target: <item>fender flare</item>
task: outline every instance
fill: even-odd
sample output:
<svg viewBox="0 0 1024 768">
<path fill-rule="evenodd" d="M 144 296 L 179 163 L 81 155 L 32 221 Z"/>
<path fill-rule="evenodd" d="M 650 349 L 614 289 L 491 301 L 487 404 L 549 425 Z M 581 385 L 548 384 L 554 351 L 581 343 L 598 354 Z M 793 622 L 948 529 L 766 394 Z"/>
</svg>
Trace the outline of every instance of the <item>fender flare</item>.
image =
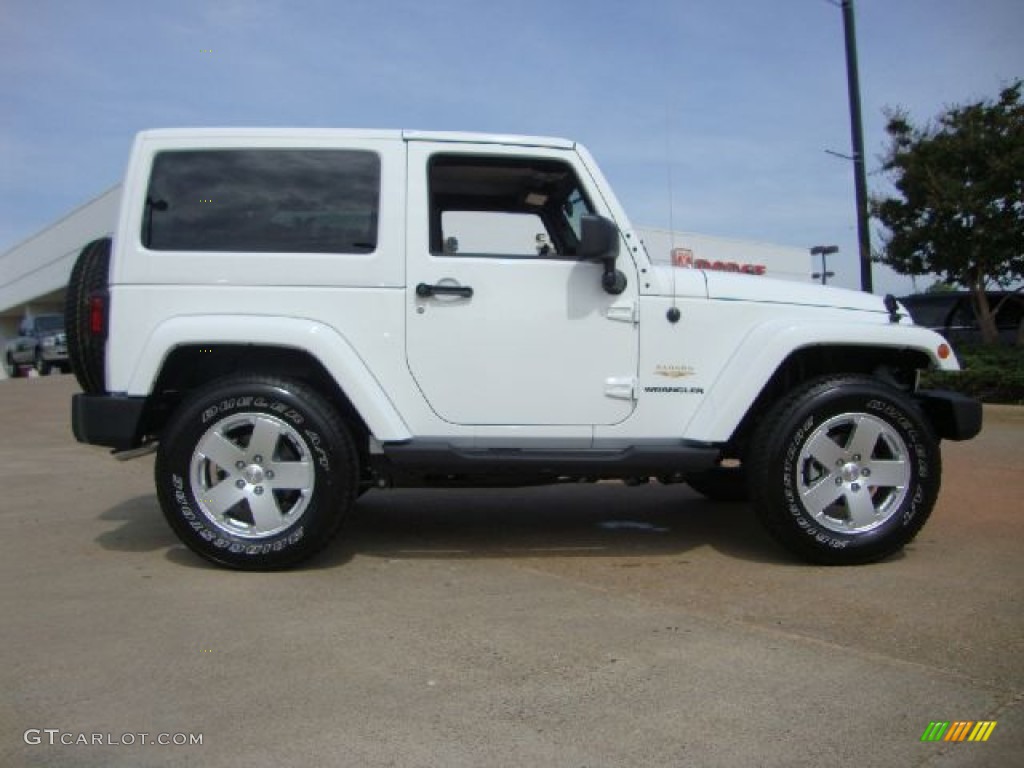
<svg viewBox="0 0 1024 768">
<path fill-rule="evenodd" d="M 318 361 L 334 379 L 363 419 L 373 435 L 380 441 L 401 441 L 410 439 L 412 435 L 391 399 L 348 340 L 331 327 L 312 320 L 281 316 L 192 315 L 172 318 L 156 326 L 142 347 L 143 354 L 136 364 L 130 378 L 128 393 L 147 394 L 158 377 L 167 358 L 174 349 L 182 346 L 227 344 L 250 345 L 258 339 L 260 345 L 294 349 L 308 353 Z"/>
<path fill-rule="evenodd" d="M 872 347 L 889 350 L 914 350 L 925 354 L 936 369 L 956 372 L 960 367 L 952 352 L 944 359 L 939 356 L 939 346 L 949 346 L 945 339 L 933 331 L 915 325 L 828 322 L 808 324 L 782 320 L 763 322 L 749 332 L 720 371 L 686 428 L 687 438 L 718 443 L 728 440 L 766 384 L 786 359 L 798 350 L 818 346 L 841 347 Z"/>
</svg>

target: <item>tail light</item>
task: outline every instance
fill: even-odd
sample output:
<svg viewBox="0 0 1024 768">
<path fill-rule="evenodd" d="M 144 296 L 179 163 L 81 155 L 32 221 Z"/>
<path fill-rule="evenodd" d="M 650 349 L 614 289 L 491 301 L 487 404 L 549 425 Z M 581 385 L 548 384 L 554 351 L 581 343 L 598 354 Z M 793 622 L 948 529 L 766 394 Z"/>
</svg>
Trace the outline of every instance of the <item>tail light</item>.
<svg viewBox="0 0 1024 768">
<path fill-rule="evenodd" d="M 107 329 L 107 295 L 104 291 L 103 293 L 94 293 L 89 296 L 88 303 L 89 332 L 93 336 L 99 338 L 105 338 Z"/>
</svg>

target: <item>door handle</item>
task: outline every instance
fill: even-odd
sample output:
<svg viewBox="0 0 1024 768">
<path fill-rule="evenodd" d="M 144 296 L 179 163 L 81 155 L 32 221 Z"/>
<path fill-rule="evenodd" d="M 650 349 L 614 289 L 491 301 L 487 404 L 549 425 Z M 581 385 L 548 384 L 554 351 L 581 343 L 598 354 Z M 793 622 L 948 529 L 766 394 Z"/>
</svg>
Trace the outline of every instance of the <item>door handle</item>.
<svg viewBox="0 0 1024 768">
<path fill-rule="evenodd" d="M 440 295 L 445 295 L 458 296 L 464 298 L 471 298 L 474 292 L 472 287 L 467 286 L 431 284 L 419 283 L 416 287 L 416 295 L 423 298 Z"/>
</svg>

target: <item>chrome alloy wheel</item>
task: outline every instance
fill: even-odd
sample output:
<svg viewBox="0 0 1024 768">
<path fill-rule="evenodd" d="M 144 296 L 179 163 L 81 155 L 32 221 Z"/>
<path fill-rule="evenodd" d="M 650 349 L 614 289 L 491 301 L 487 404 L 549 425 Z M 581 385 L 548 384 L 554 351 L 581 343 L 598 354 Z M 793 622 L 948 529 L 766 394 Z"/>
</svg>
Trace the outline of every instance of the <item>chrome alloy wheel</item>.
<svg viewBox="0 0 1024 768">
<path fill-rule="evenodd" d="M 315 484 L 315 468 L 309 447 L 301 435 L 289 424 L 272 414 L 242 412 L 222 419 L 209 428 L 197 443 L 192 456 L 190 474 L 192 491 L 202 513 L 217 529 L 239 537 L 257 539 L 271 536 L 293 525 L 304 513 L 312 497 Z"/>
<path fill-rule="evenodd" d="M 866 413 L 843 413 L 830 418 L 818 427 L 803 443 L 797 467 L 797 488 L 802 506 L 821 526 L 838 533 L 864 533 L 881 526 L 899 510 L 908 490 L 912 473 L 907 446 L 900 434 L 887 422 Z"/>
</svg>

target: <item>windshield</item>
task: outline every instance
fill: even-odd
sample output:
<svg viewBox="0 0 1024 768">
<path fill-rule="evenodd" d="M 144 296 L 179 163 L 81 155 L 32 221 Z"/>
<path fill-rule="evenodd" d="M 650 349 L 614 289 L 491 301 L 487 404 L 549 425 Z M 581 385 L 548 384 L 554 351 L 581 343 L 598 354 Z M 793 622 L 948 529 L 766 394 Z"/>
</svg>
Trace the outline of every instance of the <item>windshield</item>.
<svg viewBox="0 0 1024 768">
<path fill-rule="evenodd" d="M 38 332 L 45 332 L 60 331 L 64 329 L 64 319 L 62 315 L 44 315 L 36 318 L 34 322 L 36 328 Z"/>
</svg>

